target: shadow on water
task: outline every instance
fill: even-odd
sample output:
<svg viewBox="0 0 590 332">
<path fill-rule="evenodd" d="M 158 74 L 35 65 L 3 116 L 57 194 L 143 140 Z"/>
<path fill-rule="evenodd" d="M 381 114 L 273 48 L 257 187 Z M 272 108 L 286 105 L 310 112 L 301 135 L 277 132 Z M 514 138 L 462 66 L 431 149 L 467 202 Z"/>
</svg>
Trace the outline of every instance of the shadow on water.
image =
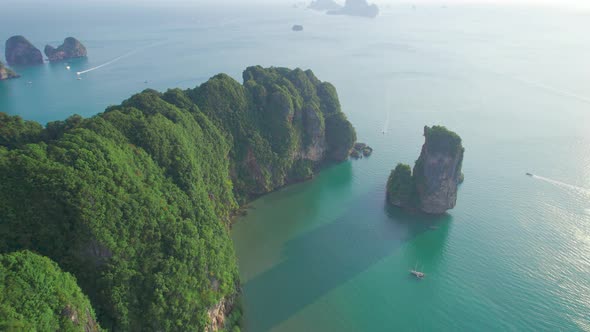
<svg viewBox="0 0 590 332">
<path fill-rule="evenodd" d="M 449 215 L 435 217 L 410 214 L 388 207 L 383 211 L 384 200 L 374 198 L 377 193 L 370 193 L 356 201 L 354 205 L 348 207 L 346 212 L 329 224 L 323 225 L 299 236 L 285 244 L 284 259 L 279 264 L 255 277 L 244 285 L 245 322 L 248 331 L 268 331 L 285 321 L 308 305 L 313 303 L 322 296 L 370 268 L 381 260 L 390 255 L 410 240 L 422 233 L 431 230 L 435 227 L 448 227 Z"/>
</svg>

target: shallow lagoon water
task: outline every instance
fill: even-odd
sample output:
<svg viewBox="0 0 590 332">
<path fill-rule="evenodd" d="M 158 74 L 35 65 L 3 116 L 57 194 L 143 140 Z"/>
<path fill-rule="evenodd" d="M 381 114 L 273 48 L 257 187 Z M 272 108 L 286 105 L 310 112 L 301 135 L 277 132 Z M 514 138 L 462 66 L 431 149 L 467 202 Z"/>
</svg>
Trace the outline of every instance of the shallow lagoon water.
<svg viewBox="0 0 590 332">
<path fill-rule="evenodd" d="M 12 3 L 0 25 L 0 40 L 22 33 L 41 49 L 49 40 L 54 44 L 71 34 L 85 42 L 91 57 L 71 62 L 69 72 L 62 63 L 17 69 L 23 78 L 0 83 L 0 111 L 45 123 L 77 113 L 89 117 L 145 88 L 193 87 L 222 71 L 241 81 L 241 70 L 250 65 L 311 68 L 320 79 L 332 82 L 338 89 L 343 109 L 355 126 L 360 139 L 376 149 L 372 157 L 328 167 L 312 181 L 289 187 L 254 201 L 248 215 L 234 226 L 233 236 L 243 284 L 244 330 L 250 331 L 530 330 L 590 330 L 590 67 L 586 66 L 590 53 L 588 13 L 520 7 L 434 6 L 392 6 L 375 20 L 329 16 L 281 5 L 267 8 L 214 9 L 197 5 L 184 8 L 100 8 L 90 11 L 75 4 L 67 8 L 70 19 L 58 21 L 55 14 L 67 9 L 52 6 L 49 11 Z M 458 205 L 445 216 L 425 218 L 384 206 L 384 187 L 388 174 L 397 162 L 413 163 L 421 150 L 423 125 L 442 124 L 462 135 L 466 149 L 464 168 L 466 179 L 460 190 Z M 79 82 L 74 73 L 98 66 L 131 52 L 135 53 L 84 75 Z M 422 282 L 412 279 L 407 270 L 418 264 L 428 275 Z M 292 24 L 303 24 L 306 30 L 297 34 L 291 31 Z"/>
</svg>

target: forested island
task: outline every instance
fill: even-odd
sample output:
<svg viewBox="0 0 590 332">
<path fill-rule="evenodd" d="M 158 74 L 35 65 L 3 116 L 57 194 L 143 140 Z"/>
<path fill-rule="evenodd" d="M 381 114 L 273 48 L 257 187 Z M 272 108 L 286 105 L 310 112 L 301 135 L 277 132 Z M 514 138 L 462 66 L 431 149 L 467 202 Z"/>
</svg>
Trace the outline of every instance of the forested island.
<svg viewBox="0 0 590 332">
<path fill-rule="evenodd" d="M 325 11 L 329 15 L 339 15 L 358 16 L 372 18 L 378 17 L 379 12 L 379 7 L 375 4 L 370 4 L 365 0 L 346 0 L 344 6 L 341 5 L 332 0 L 316 0 L 311 2 L 308 8 L 317 11 Z"/>
<path fill-rule="evenodd" d="M 425 141 L 420 155 L 414 166 L 413 172 L 409 165 L 399 163 L 391 173 L 387 183 L 387 200 L 389 204 L 403 208 L 421 211 L 430 214 L 441 214 L 456 206 L 458 186 L 463 180 L 462 167 L 464 152 L 461 138 L 455 133 L 442 126 L 424 127 L 424 132 Z"/>
<path fill-rule="evenodd" d="M 0 113 L 0 249 L 3 270 L 10 271 L 11 278 L 28 278 L 11 261 L 17 260 L 42 268 L 33 268 L 38 277 L 65 289 L 72 299 L 54 294 L 38 297 L 33 291 L 41 286 L 23 283 L 11 293 L 1 292 L 0 304 L 1 326 L 46 326 L 50 329 L 88 331 L 88 326 L 95 328 L 94 313 L 102 329 L 125 331 L 152 331 L 175 330 L 200 331 L 231 330 L 240 315 L 236 300 L 241 289 L 233 247 L 229 235 L 230 219 L 240 205 L 287 184 L 308 179 L 324 164 L 346 160 L 356 139 L 355 130 L 341 111 L 336 89 L 329 83 L 319 81 L 310 70 L 251 67 L 243 72 L 243 85 L 223 73 L 192 90 L 173 89 L 162 93 L 149 89 L 89 119 L 76 116 L 43 125 Z M 15 301 L 10 294 L 39 301 L 48 324 L 38 325 L 34 310 Z M 74 276 L 82 292 L 72 282 Z M 86 295 L 93 306 L 87 307 Z"/>
</svg>

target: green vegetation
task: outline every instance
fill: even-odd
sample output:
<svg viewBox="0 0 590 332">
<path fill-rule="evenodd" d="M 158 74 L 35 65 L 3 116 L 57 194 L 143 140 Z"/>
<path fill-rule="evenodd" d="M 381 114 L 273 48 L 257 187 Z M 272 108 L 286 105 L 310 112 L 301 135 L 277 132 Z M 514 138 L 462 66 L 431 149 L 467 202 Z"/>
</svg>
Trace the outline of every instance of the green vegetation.
<svg viewBox="0 0 590 332">
<path fill-rule="evenodd" d="M 88 299 L 82 292 L 76 283 L 76 279 L 68 273 L 61 271 L 56 263 L 45 257 L 40 256 L 28 251 L 0 254 L 0 330 L 5 331 L 100 331 L 93 310 Z"/>
<path fill-rule="evenodd" d="M 244 86 L 226 75 L 217 75 L 199 87 L 184 91 L 176 89 L 161 93 L 149 89 L 87 120 L 78 116 L 50 123 L 44 128 L 35 123 L 0 114 L 0 254 L 29 249 L 51 258 L 64 270 L 76 276 L 81 287 L 91 300 L 101 325 L 109 330 L 136 331 L 204 330 L 209 325 L 207 311 L 224 299 L 234 298 L 239 293 L 239 282 L 233 247 L 229 237 L 229 219 L 241 203 L 291 182 L 309 178 L 317 167 L 329 160 L 342 160 L 341 151 L 348 153 L 356 137 L 352 126 L 341 112 L 335 89 L 327 83 L 320 82 L 311 71 L 253 67 L 244 71 Z"/>
<path fill-rule="evenodd" d="M 30 121 L 24 121 L 20 116 L 9 116 L 4 113 L 0 113 L 0 145 L 9 148 L 14 148 L 27 143 L 36 142 L 41 140 L 41 135 L 43 131 L 43 127 L 38 123 Z"/>
<path fill-rule="evenodd" d="M 414 181 L 412 177 L 412 171 L 410 165 L 399 163 L 394 170 L 392 170 L 387 183 L 387 199 L 390 204 L 404 207 L 411 206 L 415 195 L 415 188 Z"/>
<path fill-rule="evenodd" d="M 462 142 L 460 136 L 443 126 L 434 126 L 430 127 L 425 127 L 424 131 L 424 135 L 426 139 L 426 143 L 429 147 L 429 151 L 433 153 L 436 152 L 447 154 L 454 156 L 463 151 Z"/>
</svg>

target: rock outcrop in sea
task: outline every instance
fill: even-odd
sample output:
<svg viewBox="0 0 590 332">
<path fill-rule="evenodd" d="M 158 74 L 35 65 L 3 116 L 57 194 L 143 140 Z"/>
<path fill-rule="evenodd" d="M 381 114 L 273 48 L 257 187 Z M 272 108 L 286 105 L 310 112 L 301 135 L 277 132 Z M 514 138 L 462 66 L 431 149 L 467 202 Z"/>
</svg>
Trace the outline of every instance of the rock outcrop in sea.
<svg viewBox="0 0 590 332">
<path fill-rule="evenodd" d="M 5 57 L 8 65 L 34 65 L 43 63 L 43 58 L 41 52 L 24 37 L 22 36 L 13 36 L 6 41 L 5 50 Z"/>
<path fill-rule="evenodd" d="M 353 145 L 353 147 L 350 152 L 350 156 L 355 159 L 363 158 L 364 157 L 369 157 L 373 152 L 373 148 L 364 143 L 363 143 L 358 142 Z"/>
<path fill-rule="evenodd" d="M 62 61 L 63 60 L 75 58 L 86 57 L 87 55 L 87 51 L 85 47 L 81 42 L 71 36 L 65 39 L 63 44 L 56 48 L 50 45 L 46 45 L 44 51 L 46 55 L 50 62 Z"/>
<path fill-rule="evenodd" d="M 332 0 L 314 0 L 316 1 L 312 1 L 308 8 L 311 9 L 319 11 L 329 11 L 338 10 L 342 8 L 342 6 Z"/>
<path fill-rule="evenodd" d="M 5 66 L 1 61 L 0 64 L 0 80 L 4 80 L 16 78 L 21 77 L 9 68 L 5 67 Z"/>
<path fill-rule="evenodd" d="M 359 16 L 373 18 L 377 17 L 379 13 L 379 7 L 375 4 L 370 4 L 365 0 L 346 0 L 345 6 L 341 8 L 333 10 L 328 11 L 327 14 L 332 15 L 340 15 Z"/>
<path fill-rule="evenodd" d="M 293 31 L 298 32 L 305 30 L 303 29 L 305 28 L 301 25 L 294 25 L 292 28 Z"/>
<path fill-rule="evenodd" d="M 420 156 L 416 162 L 412 174 L 409 165 L 399 164 L 392 172 L 387 183 L 387 200 L 390 204 L 404 208 L 416 209 L 429 214 L 442 214 L 456 206 L 458 186 L 462 178 L 462 165 L 464 154 L 461 138 L 455 133 L 442 126 L 424 127 L 425 141 Z"/>
</svg>

